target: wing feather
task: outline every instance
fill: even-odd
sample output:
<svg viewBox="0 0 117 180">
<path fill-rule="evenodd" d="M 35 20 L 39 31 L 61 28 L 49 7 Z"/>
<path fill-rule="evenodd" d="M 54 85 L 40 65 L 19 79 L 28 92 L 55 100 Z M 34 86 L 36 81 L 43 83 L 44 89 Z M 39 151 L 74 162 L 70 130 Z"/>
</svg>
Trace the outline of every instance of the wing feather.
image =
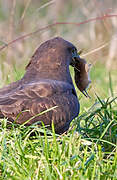
<svg viewBox="0 0 117 180">
<path fill-rule="evenodd" d="M 32 117 L 42 112 L 55 106 L 57 106 L 57 109 L 54 109 L 40 116 L 38 116 L 34 118 L 30 121 L 29 120 L 28 125 L 38 121 L 42 121 L 47 125 L 51 125 L 53 119 L 55 126 L 56 132 L 58 131 L 59 133 L 59 129 L 65 126 L 66 128 L 66 124 L 70 125 L 69 124 L 74 117 L 78 114 L 79 105 L 78 102 L 77 97 L 73 94 L 72 93 L 74 89 L 73 86 L 67 83 L 53 82 L 52 83 L 48 82 L 42 82 L 37 84 L 33 83 L 22 87 L 24 88 L 17 89 L 15 92 L 6 94 L 2 96 L 0 96 L 0 111 L 4 116 L 9 118 L 15 120 L 18 114 L 21 113 L 21 114 L 17 120 L 17 124 L 18 123 L 22 124 L 23 123 Z"/>
</svg>

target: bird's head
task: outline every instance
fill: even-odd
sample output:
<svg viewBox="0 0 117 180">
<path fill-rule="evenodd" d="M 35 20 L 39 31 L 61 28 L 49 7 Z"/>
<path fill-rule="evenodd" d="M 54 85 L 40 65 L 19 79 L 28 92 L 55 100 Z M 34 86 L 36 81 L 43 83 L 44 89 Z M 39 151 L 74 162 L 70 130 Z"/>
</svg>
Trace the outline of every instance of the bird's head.
<svg viewBox="0 0 117 180">
<path fill-rule="evenodd" d="M 33 73 L 36 72 L 36 73 L 39 72 L 40 73 L 39 77 L 54 78 L 61 79 L 63 80 L 64 78 L 68 80 L 69 75 L 68 70 L 69 72 L 69 65 L 73 66 L 74 67 L 75 77 L 75 82 L 79 90 L 84 94 L 85 91 L 86 93 L 86 89 L 91 81 L 89 79 L 89 70 L 86 70 L 87 64 L 85 60 L 81 59 L 78 52 L 77 53 L 77 48 L 71 43 L 67 41 L 60 37 L 56 37 L 54 38 L 49 40 L 41 44 L 40 46 L 35 52 L 26 68 L 27 71 L 30 72 L 31 68 Z"/>
<path fill-rule="evenodd" d="M 54 70 L 58 69 L 62 67 L 62 68 L 67 67 L 70 65 L 74 66 L 73 65 L 75 56 L 76 57 L 78 57 L 77 48 L 71 43 L 67 41 L 60 37 L 56 37 L 54 38 L 49 40 L 41 44 L 39 48 L 37 49 L 32 57 L 31 61 L 29 63 L 26 68 L 27 69 L 34 66 L 40 71 L 42 68 L 46 70 Z"/>
</svg>

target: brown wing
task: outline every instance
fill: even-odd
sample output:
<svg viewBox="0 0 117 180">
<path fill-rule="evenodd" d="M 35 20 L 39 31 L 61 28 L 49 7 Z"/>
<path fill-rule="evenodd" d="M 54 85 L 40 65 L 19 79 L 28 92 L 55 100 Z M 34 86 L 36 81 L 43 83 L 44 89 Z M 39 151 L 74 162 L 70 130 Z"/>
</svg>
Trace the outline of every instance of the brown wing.
<svg viewBox="0 0 117 180">
<path fill-rule="evenodd" d="M 67 83 L 56 81 L 51 81 L 51 84 L 48 80 L 48 82 L 41 82 L 37 84 L 33 83 L 24 86 L 19 88 L 16 92 L 10 93 L 0 96 L 0 108 L 1 114 L 10 119 L 14 120 L 18 123 L 22 124 L 28 120 L 32 117 L 44 111 L 53 107 L 57 106 L 56 108 L 40 116 L 38 116 L 30 120 L 27 124 L 28 125 L 38 121 L 43 121 L 45 125 L 51 125 L 52 119 L 56 127 L 55 128 L 56 132 L 61 133 L 68 129 L 71 120 L 77 116 L 79 111 L 79 105 L 75 91 L 73 86 Z M 16 119 L 17 115 L 21 112 L 22 112 L 18 119 L 16 121 Z"/>
<path fill-rule="evenodd" d="M 7 95 L 12 92 L 15 91 L 16 91 L 17 88 L 21 88 L 19 87 L 21 86 L 19 82 L 20 82 L 20 80 L 16 82 L 14 82 L 0 89 L 0 97 L 6 95 Z"/>
</svg>

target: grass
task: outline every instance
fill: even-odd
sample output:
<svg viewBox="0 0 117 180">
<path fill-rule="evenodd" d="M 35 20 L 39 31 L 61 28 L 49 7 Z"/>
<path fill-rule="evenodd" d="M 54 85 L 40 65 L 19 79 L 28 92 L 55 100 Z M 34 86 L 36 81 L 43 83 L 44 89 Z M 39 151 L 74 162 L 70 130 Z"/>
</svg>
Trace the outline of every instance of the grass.
<svg viewBox="0 0 117 180">
<path fill-rule="evenodd" d="M 7 120 L 3 118 L 0 130 L 0 171 L 1 179 L 55 179 L 116 179 L 117 175 L 117 148 L 116 144 L 117 136 L 117 110 L 114 110 L 115 105 L 115 98 L 110 101 L 103 102 L 97 96 L 98 106 L 94 105 L 92 111 L 92 107 L 86 114 L 83 114 L 73 121 L 70 129 L 68 133 L 60 136 L 56 135 L 54 131 L 54 126 L 52 126 L 52 132 L 46 129 L 44 126 L 40 128 L 35 125 L 28 127 L 20 126 L 14 127 L 13 123 L 10 130 L 6 129 L 6 124 Z M 30 135 L 35 132 L 34 136 Z"/>
</svg>

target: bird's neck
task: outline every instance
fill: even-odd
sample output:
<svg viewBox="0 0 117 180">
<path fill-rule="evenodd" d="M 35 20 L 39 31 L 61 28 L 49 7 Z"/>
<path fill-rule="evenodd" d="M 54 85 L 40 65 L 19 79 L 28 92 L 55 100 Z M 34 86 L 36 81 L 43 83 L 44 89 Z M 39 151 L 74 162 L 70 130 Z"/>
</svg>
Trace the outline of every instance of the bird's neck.
<svg viewBox="0 0 117 180">
<path fill-rule="evenodd" d="M 55 80 L 67 82 L 71 84 L 72 84 L 72 79 L 70 74 L 69 67 L 68 68 L 64 68 L 56 69 L 52 70 L 48 68 L 49 69 L 45 69 L 38 71 L 35 69 L 28 69 L 25 74 L 23 78 L 24 81 L 34 81 L 32 80 L 38 81 L 42 79 L 46 79 Z"/>
</svg>

